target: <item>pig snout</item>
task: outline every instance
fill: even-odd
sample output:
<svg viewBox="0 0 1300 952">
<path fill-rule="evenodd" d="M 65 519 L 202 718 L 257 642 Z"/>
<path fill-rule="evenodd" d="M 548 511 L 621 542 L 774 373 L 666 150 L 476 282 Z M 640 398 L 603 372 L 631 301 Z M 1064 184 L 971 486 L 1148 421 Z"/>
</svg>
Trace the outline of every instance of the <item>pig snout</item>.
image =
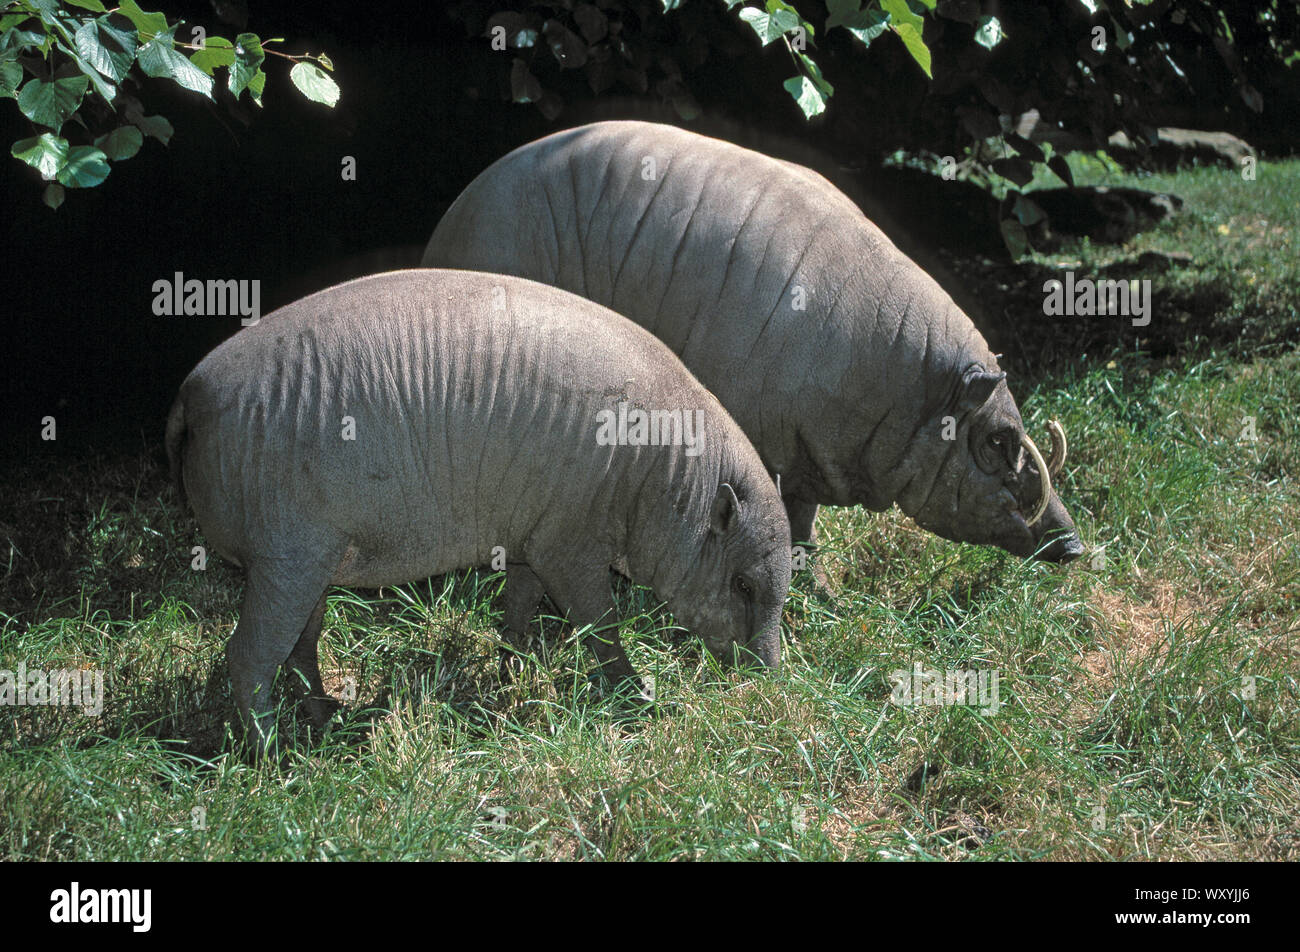
<svg viewBox="0 0 1300 952">
<path fill-rule="evenodd" d="M 1034 527 L 1035 537 L 1035 552 L 1033 557 L 1037 560 L 1065 564 L 1081 556 L 1085 549 L 1072 520 L 1060 500 L 1054 494 L 1042 518 Z"/>
<path fill-rule="evenodd" d="M 780 635 L 779 626 L 774 626 L 769 630 L 764 632 L 754 638 L 745 646 L 737 652 L 739 656 L 737 662 L 739 666 L 749 668 L 760 667 L 774 670 L 780 668 Z"/>
<path fill-rule="evenodd" d="M 780 665 L 780 636 L 779 619 L 764 627 L 746 642 L 705 640 L 705 646 L 713 656 L 726 665 L 744 670 L 767 669 L 778 669 Z"/>
</svg>

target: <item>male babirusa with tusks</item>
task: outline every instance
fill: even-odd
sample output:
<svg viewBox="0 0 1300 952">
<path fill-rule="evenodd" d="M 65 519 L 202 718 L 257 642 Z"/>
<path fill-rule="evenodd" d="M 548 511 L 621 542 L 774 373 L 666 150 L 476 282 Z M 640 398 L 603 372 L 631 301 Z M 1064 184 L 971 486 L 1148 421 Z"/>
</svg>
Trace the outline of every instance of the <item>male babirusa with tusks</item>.
<svg viewBox="0 0 1300 952">
<path fill-rule="evenodd" d="M 996 359 L 971 321 L 929 275 L 899 251 L 847 196 L 807 168 L 667 125 L 638 122 L 605 122 L 563 131 L 517 149 L 487 169 L 469 185 L 437 225 L 422 264 L 514 274 L 558 286 L 609 307 L 656 334 L 719 399 L 753 443 L 770 474 L 778 475 L 795 542 L 813 542 L 817 505 L 860 505 L 879 511 L 896 504 L 922 527 L 952 540 L 997 545 L 1019 556 L 1066 562 L 1084 552 L 1072 520 L 1052 488 L 1050 469 L 1030 440 Z M 957 440 L 942 438 L 943 417 L 957 420 Z M 1058 473 L 1065 445 L 1058 427 L 1059 453 L 1052 453 Z"/>
<path fill-rule="evenodd" d="M 1067 449 L 1064 428 L 1055 420 L 1047 424 L 1052 446 L 1046 461 L 1024 429 L 1016 404 L 1005 384 L 1006 374 L 973 367 L 964 374 L 951 412 L 930 425 L 947 431 L 938 442 L 916 439 L 904 465 L 917 467 L 914 479 L 902 488 L 897 503 L 922 527 L 952 540 L 995 545 L 1019 556 L 1066 563 L 1082 554 L 1083 548 L 1067 512 L 1053 490 L 1051 479 L 1062 471 Z"/>
</svg>

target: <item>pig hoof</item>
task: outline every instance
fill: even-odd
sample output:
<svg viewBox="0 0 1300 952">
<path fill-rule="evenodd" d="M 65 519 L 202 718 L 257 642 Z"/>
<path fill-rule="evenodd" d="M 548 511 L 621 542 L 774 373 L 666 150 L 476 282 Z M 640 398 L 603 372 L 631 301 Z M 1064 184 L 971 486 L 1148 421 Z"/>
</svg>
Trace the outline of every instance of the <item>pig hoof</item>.
<svg viewBox="0 0 1300 952">
<path fill-rule="evenodd" d="M 655 703 L 655 691 L 653 683 L 646 683 L 635 675 L 627 675 L 616 678 L 609 679 L 605 694 L 625 705 L 637 710 L 653 707 Z"/>
<path fill-rule="evenodd" d="M 323 728 L 342 707 L 340 702 L 329 696 L 321 697 L 313 697 L 304 700 L 303 705 L 304 710 L 311 724 L 317 728 Z"/>
</svg>

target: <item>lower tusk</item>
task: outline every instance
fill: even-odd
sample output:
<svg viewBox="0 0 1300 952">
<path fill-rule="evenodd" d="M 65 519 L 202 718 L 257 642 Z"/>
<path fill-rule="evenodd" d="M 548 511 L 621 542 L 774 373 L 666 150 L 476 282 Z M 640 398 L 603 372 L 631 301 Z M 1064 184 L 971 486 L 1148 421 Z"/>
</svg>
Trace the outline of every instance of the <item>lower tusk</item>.
<svg viewBox="0 0 1300 952">
<path fill-rule="evenodd" d="M 1063 427 L 1056 419 L 1048 422 L 1047 427 L 1051 440 L 1051 447 L 1048 460 L 1048 471 L 1051 477 L 1055 478 L 1059 476 L 1066 459 L 1067 449 L 1067 443 Z"/>
<path fill-rule="evenodd" d="M 1027 520 L 1027 524 L 1032 527 L 1041 519 L 1050 501 L 1052 490 L 1047 465 L 1038 449 L 1026 433 L 1022 438 L 1022 443 L 1028 451 L 1036 466 L 1040 475 L 1041 485 L 1041 497 L 1032 517 Z"/>
</svg>

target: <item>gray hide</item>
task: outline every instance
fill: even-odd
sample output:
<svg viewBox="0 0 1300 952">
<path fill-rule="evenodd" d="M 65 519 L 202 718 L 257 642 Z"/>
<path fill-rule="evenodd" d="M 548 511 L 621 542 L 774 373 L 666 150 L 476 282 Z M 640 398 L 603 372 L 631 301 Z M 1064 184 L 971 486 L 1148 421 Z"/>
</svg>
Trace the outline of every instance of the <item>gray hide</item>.
<svg viewBox="0 0 1300 952">
<path fill-rule="evenodd" d="M 624 558 L 632 580 L 651 586 L 680 622 L 724 658 L 737 653 L 772 667 L 779 661 L 779 619 L 790 576 L 790 531 L 777 492 L 750 443 L 722 407 L 654 336 L 596 304 L 530 281 L 479 273 L 411 270 L 360 279 L 307 297 L 242 330 L 209 354 L 184 381 L 167 423 L 167 447 L 174 471 L 210 544 L 246 570 L 246 596 L 228 651 L 234 695 L 242 717 L 268 711 L 271 677 L 286 660 L 307 679 L 317 718 L 328 709 L 315 656 L 328 586 L 378 587 L 490 562 L 498 545 L 507 561 L 506 624 L 511 637 L 520 638 L 543 592 L 577 625 L 608 626 L 587 639 L 608 678 L 634 678 L 613 623 L 609 565 Z M 644 435 L 631 425 L 625 445 L 601 445 L 601 411 L 618 411 L 621 402 L 648 410 L 681 411 L 700 431 L 665 428 L 659 445 L 630 445 Z"/>
<path fill-rule="evenodd" d="M 847 197 L 811 170 L 666 125 L 636 122 L 603 122 L 558 133 L 509 153 L 474 180 L 448 211 L 426 249 L 423 264 L 524 275 L 580 294 L 630 318 L 663 340 L 732 413 L 780 484 L 795 541 L 812 541 L 816 504 L 861 505 L 880 511 L 895 503 L 922 527 L 951 539 L 999 546 L 1019 555 L 1067 562 L 1083 551 L 1071 518 L 1032 460 L 1022 452 L 1023 423 L 994 356 L 973 324 L 936 283 L 887 239 Z"/>
</svg>

